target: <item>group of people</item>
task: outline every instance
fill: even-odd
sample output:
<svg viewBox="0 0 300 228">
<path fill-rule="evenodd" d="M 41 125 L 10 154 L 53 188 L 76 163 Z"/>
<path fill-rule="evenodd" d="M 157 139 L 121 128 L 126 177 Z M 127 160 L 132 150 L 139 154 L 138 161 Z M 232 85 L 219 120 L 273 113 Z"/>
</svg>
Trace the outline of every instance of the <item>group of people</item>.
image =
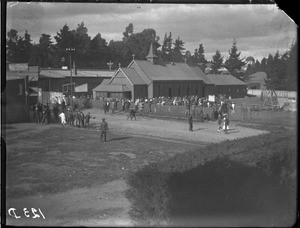
<svg viewBox="0 0 300 228">
<path fill-rule="evenodd" d="M 33 117 L 34 121 L 38 124 L 48 124 L 51 120 L 50 121 L 51 113 L 50 108 L 48 104 L 49 103 L 43 104 L 37 101 L 37 103 L 31 106 L 31 108 L 33 112 Z"/>
<path fill-rule="evenodd" d="M 229 121 L 229 114 L 225 112 L 225 113 L 222 111 L 221 106 L 217 112 L 218 117 L 217 121 L 218 125 L 218 129 L 216 130 L 221 131 L 223 128 L 224 133 L 227 134 L 228 132 L 230 119 Z M 193 131 L 193 116 L 190 114 L 188 118 L 189 130 L 189 131 Z"/>
<path fill-rule="evenodd" d="M 78 109 L 74 110 L 70 107 L 69 106 L 66 110 L 62 110 L 59 115 L 60 119 L 61 119 L 61 123 L 64 127 L 67 125 L 77 127 L 85 128 L 89 127 L 90 119 L 93 118 L 95 119 L 95 116 L 90 116 L 92 115 L 88 112 L 89 113 L 85 114 L 80 110 Z"/>
<path fill-rule="evenodd" d="M 66 106 L 64 102 L 60 104 L 56 103 L 52 104 L 52 108 L 53 116 L 55 118 L 51 118 L 51 111 L 50 107 L 48 103 L 44 104 L 40 103 L 42 102 L 37 101 L 36 104 L 32 105 L 33 116 L 34 120 L 37 124 L 48 124 L 51 122 L 59 123 L 59 122 L 64 126 L 68 125 L 76 127 L 80 127 L 84 128 L 89 127 L 89 123 L 91 118 L 96 118 L 90 115 L 90 113 L 84 114 L 81 110 L 77 109 L 72 109 L 71 106 Z"/>
</svg>

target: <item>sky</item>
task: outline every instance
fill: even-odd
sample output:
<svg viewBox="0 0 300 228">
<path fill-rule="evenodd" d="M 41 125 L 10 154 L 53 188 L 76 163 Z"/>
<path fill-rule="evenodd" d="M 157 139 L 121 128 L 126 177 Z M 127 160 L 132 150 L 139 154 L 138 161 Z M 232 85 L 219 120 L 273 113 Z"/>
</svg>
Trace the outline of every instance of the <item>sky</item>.
<svg viewBox="0 0 300 228">
<path fill-rule="evenodd" d="M 151 28 L 156 31 L 156 35 L 160 37 L 159 43 L 162 44 L 165 33 L 172 33 L 173 41 L 179 37 L 183 40 L 185 50 L 189 50 L 193 54 L 201 42 L 204 46 L 205 56 L 209 61 L 218 49 L 226 60 L 235 38 L 237 42 L 237 47 L 243 57 L 251 56 L 259 60 L 271 54 L 275 54 L 277 49 L 281 55 L 295 42 L 297 26 L 293 20 L 275 5 L 260 5 L 202 4 L 129 4 L 107 3 L 66 3 L 8 2 L 7 7 L 7 31 L 11 29 L 17 30 L 19 35 L 23 37 L 26 29 L 31 36 L 33 42 L 38 43 L 41 33 L 50 34 L 54 42 L 54 35 L 66 24 L 72 29 L 76 29 L 77 25 L 83 21 L 88 30 L 88 34 L 92 39 L 98 32 L 109 44 L 110 40 L 121 40 L 126 27 L 132 22 L 134 29 L 134 33 L 142 32 L 144 29 Z"/>
</svg>

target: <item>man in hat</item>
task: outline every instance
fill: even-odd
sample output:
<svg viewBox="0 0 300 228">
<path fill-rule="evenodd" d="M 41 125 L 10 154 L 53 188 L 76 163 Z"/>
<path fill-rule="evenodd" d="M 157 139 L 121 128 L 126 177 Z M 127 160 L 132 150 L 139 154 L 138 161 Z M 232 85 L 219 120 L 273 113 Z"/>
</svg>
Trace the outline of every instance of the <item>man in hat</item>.
<svg viewBox="0 0 300 228">
<path fill-rule="evenodd" d="M 104 142 L 106 142 L 106 134 L 108 130 L 108 125 L 106 121 L 105 122 L 105 118 L 102 118 L 102 121 L 100 125 L 101 139 L 102 142 L 104 136 Z"/>
</svg>

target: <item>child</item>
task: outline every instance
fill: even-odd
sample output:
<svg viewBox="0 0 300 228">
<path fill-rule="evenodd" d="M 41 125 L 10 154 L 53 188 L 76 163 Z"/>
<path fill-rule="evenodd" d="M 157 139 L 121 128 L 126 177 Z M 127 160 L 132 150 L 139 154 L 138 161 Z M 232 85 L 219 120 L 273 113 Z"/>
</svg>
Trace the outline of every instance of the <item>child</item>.
<svg viewBox="0 0 300 228">
<path fill-rule="evenodd" d="M 224 127 L 224 133 L 227 134 L 227 132 L 229 124 L 229 118 L 227 114 L 225 114 L 224 121 L 224 125 L 225 129 Z"/>
<path fill-rule="evenodd" d="M 64 111 L 62 111 L 59 116 L 61 119 L 61 123 L 64 128 L 66 124 L 66 119 Z"/>
<path fill-rule="evenodd" d="M 89 123 L 90 119 L 91 118 L 95 119 L 95 116 L 91 116 L 89 111 L 87 115 L 85 115 L 85 127 L 89 127 Z"/>
</svg>

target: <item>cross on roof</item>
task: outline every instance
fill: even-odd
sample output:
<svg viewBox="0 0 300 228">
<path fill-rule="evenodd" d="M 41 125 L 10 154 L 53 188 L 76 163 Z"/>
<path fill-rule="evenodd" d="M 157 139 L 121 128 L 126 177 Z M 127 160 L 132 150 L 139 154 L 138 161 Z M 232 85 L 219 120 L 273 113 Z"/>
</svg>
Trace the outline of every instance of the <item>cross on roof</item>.
<svg viewBox="0 0 300 228">
<path fill-rule="evenodd" d="M 132 54 L 133 59 L 134 61 L 135 54 Z"/>
<path fill-rule="evenodd" d="M 111 70 L 111 68 L 113 64 L 114 63 L 110 61 L 110 62 L 106 64 L 109 66 L 109 70 Z"/>
<path fill-rule="evenodd" d="M 119 63 L 119 68 L 121 68 L 121 63 Z"/>
</svg>

